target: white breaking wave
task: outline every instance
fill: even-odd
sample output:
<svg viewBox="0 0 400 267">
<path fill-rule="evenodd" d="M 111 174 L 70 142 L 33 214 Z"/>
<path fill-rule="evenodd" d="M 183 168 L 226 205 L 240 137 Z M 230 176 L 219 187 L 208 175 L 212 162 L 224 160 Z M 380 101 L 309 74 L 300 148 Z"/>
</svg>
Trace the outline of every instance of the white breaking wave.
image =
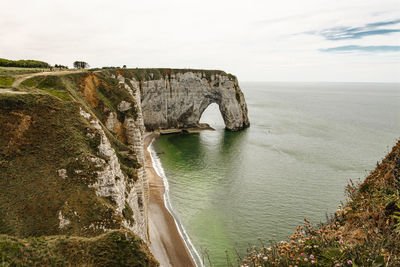
<svg viewBox="0 0 400 267">
<path fill-rule="evenodd" d="M 188 249 L 190 254 L 194 261 L 197 267 L 203 267 L 204 265 L 199 254 L 194 246 L 191 241 L 183 226 L 179 221 L 173 211 L 169 196 L 169 184 L 162 166 L 160 159 L 153 148 L 153 141 L 156 139 L 153 139 L 147 149 L 151 157 L 152 164 L 158 176 L 162 178 L 165 190 L 163 198 L 164 200 L 164 204 L 167 209 L 173 217 L 179 233 L 184 241 Z"/>
</svg>

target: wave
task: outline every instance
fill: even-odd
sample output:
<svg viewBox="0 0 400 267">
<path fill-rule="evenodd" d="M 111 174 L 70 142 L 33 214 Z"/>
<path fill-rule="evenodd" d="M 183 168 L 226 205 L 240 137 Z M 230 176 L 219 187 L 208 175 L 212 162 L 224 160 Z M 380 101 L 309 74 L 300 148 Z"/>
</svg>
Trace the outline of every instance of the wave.
<svg viewBox="0 0 400 267">
<path fill-rule="evenodd" d="M 151 157 L 152 165 L 158 176 L 162 178 L 165 190 L 163 198 L 164 200 L 164 204 L 167 209 L 173 217 L 179 233 L 184 241 L 187 248 L 197 267 L 203 267 L 204 265 L 198 252 L 192 243 L 182 224 L 180 222 L 173 210 L 170 200 L 169 193 L 169 184 L 163 168 L 160 159 L 157 154 L 153 148 L 153 143 L 155 139 L 153 139 L 147 149 Z"/>
</svg>

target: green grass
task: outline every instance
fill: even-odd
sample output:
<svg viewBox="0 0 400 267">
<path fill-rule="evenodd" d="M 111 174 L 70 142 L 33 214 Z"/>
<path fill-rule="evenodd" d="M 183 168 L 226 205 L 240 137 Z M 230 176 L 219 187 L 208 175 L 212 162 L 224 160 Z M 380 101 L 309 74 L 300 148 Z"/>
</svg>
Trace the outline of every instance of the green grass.
<svg viewBox="0 0 400 267">
<path fill-rule="evenodd" d="M 65 100 L 71 100 L 63 81 L 64 77 L 63 76 L 53 75 L 49 75 L 47 76 L 37 76 L 30 78 L 26 80 L 21 83 L 21 86 L 31 88 L 36 88 L 40 90 L 44 91 L 60 99 Z"/>
<path fill-rule="evenodd" d="M 101 81 L 96 92 L 98 97 L 102 100 L 103 104 L 112 110 L 117 113 L 118 118 L 122 123 L 126 116 L 132 116 L 135 120 L 137 116 L 137 112 L 135 109 L 135 101 L 131 94 L 123 87 L 120 85 L 118 80 L 110 77 L 107 73 L 101 72 L 95 74 L 97 78 Z M 132 103 L 132 108 L 124 112 L 120 112 L 117 107 L 122 100 Z"/>
<path fill-rule="evenodd" d="M 0 194 L 0 233 L 4 233 L 18 236 L 35 236 L 57 234 L 72 234 L 89 236 L 101 233 L 101 229 L 83 229 L 82 225 L 96 224 L 102 222 L 108 229 L 119 228 L 122 218 L 114 215 L 114 207 L 108 204 L 103 198 L 96 196 L 95 191 L 87 186 L 96 180 L 96 167 L 88 160 L 86 156 L 97 155 L 97 145 L 92 142 L 99 139 L 92 139 L 87 136 L 87 132 L 95 132 L 89 124 L 79 115 L 79 108 L 74 102 L 66 102 L 52 96 L 27 94 L 10 96 L 0 95 L 0 158 L 0 191 L 4 193 Z M 71 224 L 62 230 L 58 228 L 58 219 L 57 215 L 60 210 L 71 220 Z M 62 168 L 67 170 L 68 179 L 62 179 L 56 171 Z M 81 170 L 80 174 L 74 171 Z"/>
<path fill-rule="evenodd" d="M 41 61 L 33 60 L 10 60 L 2 58 L 0 58 L 0 66 L 7 67 L 12 67 L 31 68 L 48 68 L 49 66 L 49 64 L 45 62 Z"/>
<path fill-rule="evenodd" d="M 0 67 L 0 75 L 19 75 L 32 73 L 36 73 L 45 71 L 49 71 L 49 69 L 47 68 L 27 68 L 9 67 Z"/>
<path fill-rule="evenodd" d="M 143 241 L 136 237 L 130 231 L 112 231 L 93 238 L 61 236 L 52 236 L 22 239 L 11 237 L 4 235 L 0 235 L 0 265 L 3 266 L 139 266 L 158 266 L 158 264 L 147 248 Z"/>
<path fill-rule="evenodd" d="M 0 88 L 11 88 L 12 85 L 15 79 L 13 77 L 0 75 Z"/>
<path fill-rule="evenodd" d="M 125 206 L 123 210 L 122 209 L 122 213 L 125 219 L 130 222 L 133 223 L 134 223 L 133 214 L 133 212 L 129 205 L 126 203 L 125 202 Z"/>
</svg>

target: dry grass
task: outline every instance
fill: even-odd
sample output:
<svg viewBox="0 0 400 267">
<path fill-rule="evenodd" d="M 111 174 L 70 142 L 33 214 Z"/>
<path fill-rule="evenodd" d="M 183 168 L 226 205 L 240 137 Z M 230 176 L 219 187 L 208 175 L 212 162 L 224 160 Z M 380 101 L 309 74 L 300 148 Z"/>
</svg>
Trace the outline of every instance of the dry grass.
<svg viewBox="0 0 400 267">
<path fill-rule="evenodd" d="M 157 262 L 151 254 L 144 242 L 136 237 L 131 232 L 119 230 L 121 231 L 112 231 L 92 238 L 88 238 L 71 236 L 52 236 L 33 238 L 20 239 L 3 235 L 0 235 L 0 263 L 3 266 L 138 266 L 158 266 Z"/>
</svg>

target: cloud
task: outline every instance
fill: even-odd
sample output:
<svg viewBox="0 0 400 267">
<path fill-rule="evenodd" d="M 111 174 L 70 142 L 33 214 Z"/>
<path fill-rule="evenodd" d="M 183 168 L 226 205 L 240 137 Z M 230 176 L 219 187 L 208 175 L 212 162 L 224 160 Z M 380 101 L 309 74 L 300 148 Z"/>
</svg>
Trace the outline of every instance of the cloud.
<svg viewBox="0 0 400 267">
<path fill-rule="evenodd" d="M 400 46 L 364 46 L 352 45 L 349 45 L 345 46 L 341 46 L 323 49 L 320 49 L 320 51 L 325 52 L 347 53 L 350 52 L 400 52 Z"/>
<path fill-rule="evenodd" d="M 368 27 L 376 27 L 390 25 L 398 24 L 400 23 L 400 19 L 398 19 L 396 20 L 387 21 L 383 22 L 372 23 L 365 25 Z"/>
<path fill-rule="evenodd" d="M 373 46 L 400 45 L 400 33 L 388 33 L 387 30 L 400 30 L 400 11 L 399 0 L 354 0 L 348 1 L 314 0 L 295 1 L 291 0 L 269 1 L 256 0 L 242 1 L 220 0 L 187 1 L 183 0 L 123 1 L 97 0 L 94 6 L 93 1 L 9 0 L 0 11 L 0 56 L 12 59 L 32 58 L 55 64 L 69 65 L 76 60 L 84 60 L 94 67 L 110 66 L 147 67 L 160 67 L 222 69 L 235 74 L 242 80 L 327 81 L 400 81 L 400 53 L 350 52 L 338 57 L 337 53 L 322 52 L 318 49 L 348 45 Z M 320 35 L 320 31 L 329 30 L 337 26 L 349 26 L 344 28 L 361 37 L 357 39 L 345 39 L 341 41 L 330 41 Z M 386 30 L 366 37 L 358 32 Z M 312 29 L 314 34 L 303 34 Z M 360 57 L 359 53 L 368 55 Z"/>
<path fill-rule="evenodd" d="M 306 32 L 310 34 L 323 36 L 325 39 L 334 41 L 338 40 L 355 39 L 360 39 L 366 36 L 377 35 L 384 35 L 392 33 L 400 32 L 400 29 L 396 28 L 379 28 L 383 26 L 395 25 L 400 24 L 400 18 L 395 20 L 385 21 L 373 23 L 366 24 L 360 27 L 349 27 L 345 26 L 337 27 L 330 28 L 319 31 Z"/>
</svg>

